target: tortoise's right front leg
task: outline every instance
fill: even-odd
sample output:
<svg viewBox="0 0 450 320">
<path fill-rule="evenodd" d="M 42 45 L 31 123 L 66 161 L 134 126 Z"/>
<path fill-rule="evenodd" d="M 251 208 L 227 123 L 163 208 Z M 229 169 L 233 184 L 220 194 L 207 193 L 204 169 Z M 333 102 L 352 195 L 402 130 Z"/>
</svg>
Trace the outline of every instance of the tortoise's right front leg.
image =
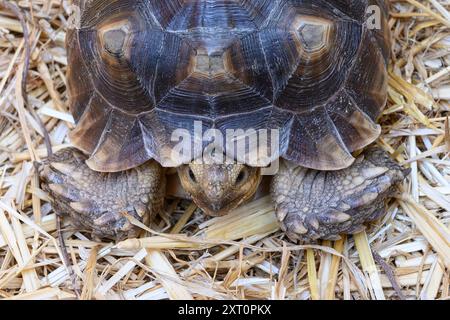
<svg viewBox="0 0 450 320">
<path fill-rule="evenodd" d="M 353 165 L 346 169 L 335 171 L 319 171 L 300 167 L 283 162 L 278 175 L 273 179 L 271 192 L 281 225 L 288 237 L 294 240 L 313 241 L 318 239 L 335 240 L 339 239 L 341 234 L 351 234 L 360 232 L 365 228 L 364 224 L 377 219 L 385 213 L 385 200 L 394 194 L 396 184 L 404 180 L 409 172 L 393 161 L 387 153 L 378 148 L 370 148 L 359 156 Z"/>
<path fill-rule="evenodd" d="M 156 161 L 150 161 L 137 168 L 116 173 L 102 173 L 91 170 L 85 163 L 87 157 L 77 149 L 69 148 L 61 151 L 48 158 L 40 167 L 40 176 L 43 180 L 42 187 L 52 196 L 54 209 L 60 214 L 69 216 L 75 227 L 79 229 L 93 232 L 96 237 L 120 240 L 129 237 L 135 237 L 140 230 L 127 219 L 126 214 L 130 215 L 144 224 L 148 224 L 153 214 L 162 209 L 165 192 L 165 177 L 164 170 Z"/>
</svg>

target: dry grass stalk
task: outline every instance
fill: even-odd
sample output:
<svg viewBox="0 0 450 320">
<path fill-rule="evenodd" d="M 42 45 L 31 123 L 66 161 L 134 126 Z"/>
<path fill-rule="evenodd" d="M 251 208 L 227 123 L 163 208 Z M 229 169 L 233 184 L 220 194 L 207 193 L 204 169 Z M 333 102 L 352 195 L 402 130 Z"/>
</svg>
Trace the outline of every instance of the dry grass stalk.
<svg viewBox="0 0 450 320">
<path fill-rule="evenodd" d="M 14 296 L 4 299 L 7 300 L 53 300 L 57 299 L 58 300 L 72 299 L 76 296 L 74 294 L 68 293 L 56 288 L 43 288 L 45 289 L 40 289 L 32 292 Z"/>
<path fill-rule="evenodd" d="M 370 280 L 370 284 L 374 294 L 374 298 L 378 300 L 385 300 L 385 296 L 382 287 L 379 273 L 377 267 L 373 258 L 371 249 L 368 240 L 367 235 L 364 230 L 363 232 L 353 235 L 355 242 L 360 258 L 363 270 L 367 273 Z"/>
<path fill-rule="evenodd" d="M 165 289 L 169 295 L 170 299 L 179 300 L 191 300 L 194 298 L 192 296 L 184 286 L 177 284 L 182 281 L 178 276 L 176 272 L 168 260 L 165 255 L 156 250 L 148 250 L 148 255 L 144 258 L 147 264 L 155 274 L 157 278 Z"/>
<path fill-rule="evenodd" d="M 313 300 L 318 300 L 320 299 L 319 286 L 316 269 L 316 264 L 314 255 L 314 251 L 311 249 L 307 249 L 307 259 L 308 275 L 308 279 L 310 288 L 311 298 Z"/>
<path fill-rule="evenodd" d="M 98 246 L 94 246 L 91 250 L 84 274 L 84 284 L 83 289 L 81 295 L 81 300 L 91 300 L 93 295 L 95 283 L 94 284 L 95 278 L 96 266 L 97 262 Z"/>
<path fill-rule="evenodd" d="M 450 230 L 441 222 L 428 210 L 423 206 L 417 203 L 408 195 L 403 195 L 406 201 L 399 203 L 404 210 L 414 221 L 419 229 L 443 260 L 446 268 L 450 268 Z"/>
<path fill-rule="evenodd" d="M 328 300 L 334 300 L 335 296 L 336 284 L 339 270 L 339 266 L 341 259 L 339 256 L 335 255 L 332 258 L 329 273 L 330 278 L 327 281 L 324 294 L 323 299 Z M 346 239 L 345 235 L 341 240 L 336 241 L 334 245 L 334 249 L 341 254 L 343 253 L 344 245 Z"/>
</svg>

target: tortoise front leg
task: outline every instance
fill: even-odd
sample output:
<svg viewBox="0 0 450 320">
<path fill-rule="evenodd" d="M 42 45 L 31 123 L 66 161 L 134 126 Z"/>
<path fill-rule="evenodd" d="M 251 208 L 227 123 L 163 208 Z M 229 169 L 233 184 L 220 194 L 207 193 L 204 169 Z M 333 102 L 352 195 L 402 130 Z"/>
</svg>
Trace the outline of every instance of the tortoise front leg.
<svg viewBox="0 0 450 320">
<path fill-rule="evenodd" d="M 394 186 L 406 177 L 408 170 L 404 170 L 383 151 L 377 148 L 370 148 L 358 158 L 352 166 L 346 169 L 338 171 L 319 171 L 293 166 L 289 163 L 283 162 L 279 172 L 272 182 L 271 191 L 278 218 L 281 223 L 282 228 L 290 239 L 308 241 L 320 239 L 335 240 L 340 238 L 339 234 L 352 234 L 364 230 L 364 223 L 372 221 L 380 217 L 385 211 L 385 199 L 393 194 Z"/>
<path fill-rule="evenodd" d="M 140 230 L 127 219 L 126 214 L 130 215 L 139 221 L 148 224 L 153 214 L 162 209 L 165 192 L 165 177 L 163 168 L 154 161 L 150 161 L 137 168 L 116 173 L 102 173 L 91 170 L 85 163 L 87 157 L 77 149 L 69 148 L 61 151 L 48 158 L 40 167 L 40 175 L 43 181 L 42 188 L 52 196 L 54 209 L 60 214 L 69 216 L 75 228 L 92 232 L 96 237 L 120 240 L 137 235 Z"/>
</svg>

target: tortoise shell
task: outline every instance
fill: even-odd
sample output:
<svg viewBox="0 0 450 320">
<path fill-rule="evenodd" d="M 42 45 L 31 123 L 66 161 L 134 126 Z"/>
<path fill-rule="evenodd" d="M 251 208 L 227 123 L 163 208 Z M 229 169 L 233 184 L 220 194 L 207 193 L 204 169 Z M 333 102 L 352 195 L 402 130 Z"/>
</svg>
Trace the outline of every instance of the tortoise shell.
<svg viewBox="0 0 450 320">
<path fill-rule="evenodd" d="M 355 161 L 351 153 L 372 143 L 381 134 L 376 120 L 385 104 L 387 95 L 387 65 L 390 52 L 386 8 L 383 0 L 154 0 L 75 0 L 79 15 L 74 26 L 68 30 L 67 43 L 69 64 L 68 77 L 70 109 L 78 125 L 71 135 L 72 144 L 90 155 L 88 165 L 96 171 L 115 172 L 135 167 L 153 158 L 161 163 L 165 150 L 174 146 L 171 136 L 174 130 L 182 128 L 194 133 L 196 121 L 201 121 L 202 130 L 218 129 L 225 134 L 227 129 L 278 129 L 280 133 L 279 156 L 303 166 L 323 170 L 338 170 L 349 166 Z M 380 7 L 381 28 L 370 28 L 366 22 L 372 5 Z"/>
</svg>

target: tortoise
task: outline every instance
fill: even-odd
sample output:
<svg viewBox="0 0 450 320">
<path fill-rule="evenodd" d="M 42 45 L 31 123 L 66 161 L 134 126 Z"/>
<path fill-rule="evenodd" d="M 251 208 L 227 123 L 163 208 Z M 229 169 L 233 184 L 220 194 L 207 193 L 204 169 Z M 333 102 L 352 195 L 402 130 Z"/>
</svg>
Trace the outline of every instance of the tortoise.
<svg viewBox="0 0 450 320">
<path fill-rule="evenodd" d="M 78 17 L 67 33 L 68 71 L 67 76 L 70 108 L 77 125 L 69 136 L 74 147 L 57 152 L 44 161 L 40 169 L 43 189 L 50 193 L 56 211 L 70 217 L 74 225 L 99 237 L 118 239 L 136 236 L 140 230 L 129 220 L 130 216 L 145 224 L 162 208 L 169 180 L 178 178 L 184 191 L 207 215 L 220 216 L 253 198 L 265 181 L 270 180 L 270 191 L 275 209 L 283 231 L 293 241 L 337 240 L 341 234 L 356 233 L 385 212 L 385 201 L 408 173 L 392 160 L 387 153 L 374 145 L 381 132 L 377 121 L 387 101 L 387 70 L 390 53 L 390 40 L 386 4 L 381 0 L 196 0 L 76 0 Z M 203 132 L 209 129 L 224 135 L 230 130 L 275 130 L 278 134 L 277 146 L 265 164 L 242 161 L 229 156 L 229 144 L 219 150 L 228 161 L 197 161 L 210 145 L 201 140 L 199 151 L 180 155 L 174 175 L 166 161 L 176 145 L 172 134 L 180 129 L 193 135 L 197 125 Z M 370 8 L 379 8 L 380 27 L 372 29 L 368 23 Z M 263 178 L 263 170 L 277 160 L 280 166 L 276 175 Z"/>
</svg>

